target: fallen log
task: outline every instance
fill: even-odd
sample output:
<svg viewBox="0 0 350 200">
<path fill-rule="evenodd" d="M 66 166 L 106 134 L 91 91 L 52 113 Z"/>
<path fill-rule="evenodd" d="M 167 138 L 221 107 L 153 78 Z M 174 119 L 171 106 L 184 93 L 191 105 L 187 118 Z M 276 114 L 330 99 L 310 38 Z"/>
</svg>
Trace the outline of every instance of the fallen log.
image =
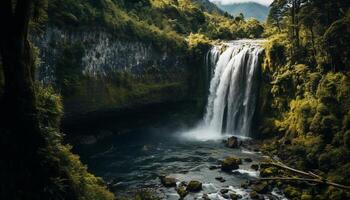
<svg viewBox="0 0 350 200">
<path fill-rule="evenodd" d="M 273 166 L 290 171 L 299 175 L 301 175 L 309 177 L 310 178 L 290 177 L 278 177 L 264 178 L 260 178 L 260 180 L 271 180 L 290 181 L 302 181 L 311 183 L 322 184 L 333 186 L 342 189 L 346 190 L 350 190 L 350 186 L 340 184 L 332 182 L 321 176 L 314 173 L 310 171 L 306 172 L 301 170 L 295 169 L 286 165 L 280 161 L 275 159 L 269 158 L 274 161 L 272 162 L 268 162 L 260 163 L 264 165 L 269 165 Z"/>
<path fill-rule="evenodd" d="M 346 190 L 350 190 L 350 186 L 348 186 L 332 182 L 328 181 L 324 179 L 323 180 L 317 179 L 304 178 L 292 177 L 273 177 L 269 178 L 260 178 L 260 180 L 265 181 L 270 181 L 268 180 L 277 181 L 275 180 L 282 181 L 297 181 L 310 182 L 319 184 L 323 184 L 333 186 L 342 189 Z"/>
</svg>

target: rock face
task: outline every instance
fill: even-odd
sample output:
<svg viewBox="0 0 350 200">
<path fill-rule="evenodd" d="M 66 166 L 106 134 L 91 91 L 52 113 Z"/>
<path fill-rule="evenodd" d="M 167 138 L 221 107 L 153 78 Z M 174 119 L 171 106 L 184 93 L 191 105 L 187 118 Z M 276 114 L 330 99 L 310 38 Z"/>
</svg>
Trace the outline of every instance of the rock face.
<svg viewBox="0 0 350 200">
<path fill-rule="evenodd" d="M 138 40 L 123 40 L 104 29 L 88 30 L 67 30 L 54 27 L 49 27 L 41 37 L 32 39 L 40 51 L 41 63 L 38 67 L 36 78 L 44 84 L 51 84 L 62 93 L 66 116 L 78 114 L 133 106 L 171 101 L 182 101 L 193 95 L 199 79 L 195 77 L 190 81 L 190 74 L 198 71 L 193 63 L 189 63 L 187 52 L 183 49 L 175 50 L 165 44 L 160 47 L 156 47 L 152 44 Z"/>
<path fill-rule="evenodd" d="M 228 157 L 224 159 L 221 164 L 221 169 L 222 171 L 231 172 L 233 170 L 238 169 L 240 164 L 242 164 L 242 160 L 240 158 L 232 157 Z"/>
<path fill-rule="evenodd" d="M 190 192 L 198 192 L 202 190 L 202 183 L 198 181 L 194 180 L 193 180 L 189 182 L 187 186 L 186 190 Z"/>
</svg>

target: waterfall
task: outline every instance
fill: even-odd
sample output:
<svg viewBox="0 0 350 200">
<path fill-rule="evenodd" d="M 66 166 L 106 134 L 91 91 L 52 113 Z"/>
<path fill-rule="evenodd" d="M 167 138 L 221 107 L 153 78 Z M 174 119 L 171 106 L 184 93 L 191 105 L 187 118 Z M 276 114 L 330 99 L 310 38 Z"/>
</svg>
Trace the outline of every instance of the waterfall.
<svg viewBox="0 0 350 200">
<path fill-rule="evenodd" d="M 261 43 L 261 40 L 239 40 L 225 44 L 226 50 L 220 54 L 219 52 L 220 47 L 214 46 L 207 57 L 207 61 L 209 57 L 208 65 L 215 65 L 213 74 L 211 79 L 208 99 L 206 109 L 206 113 L 204 117 L 204 126 L 212 130 L 212 134 L 222 134 L 222 133 L 247 137 L 251 136 L 251 130 L 253 117 L 255 110 L 258 91 L 258 75 L 260 64 L 259 57 L 263 50 Z"/>
</svg>

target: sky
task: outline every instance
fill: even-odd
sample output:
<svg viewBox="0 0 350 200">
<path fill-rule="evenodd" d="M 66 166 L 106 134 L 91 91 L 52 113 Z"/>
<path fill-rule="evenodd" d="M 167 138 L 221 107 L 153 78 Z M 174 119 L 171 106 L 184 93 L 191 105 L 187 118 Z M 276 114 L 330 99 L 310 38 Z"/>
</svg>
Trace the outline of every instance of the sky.
<svg viewBox="0 0 350 200">
<path fill-rule="evenodd" d="M 208 1 L 215 2 L 219 2 L 223 4 L 241 3 L 244 2 L 255 2 L 265 5 L 269 5 L 271 4 L 273 0 L 210 0 Z"/>
</svg>

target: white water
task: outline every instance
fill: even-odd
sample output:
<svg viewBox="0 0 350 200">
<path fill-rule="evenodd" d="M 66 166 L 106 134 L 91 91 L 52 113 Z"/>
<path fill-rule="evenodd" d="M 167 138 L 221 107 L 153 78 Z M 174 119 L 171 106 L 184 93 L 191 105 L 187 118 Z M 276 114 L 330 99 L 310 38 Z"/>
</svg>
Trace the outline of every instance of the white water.
<svg viewBox="0 0 350 200">
<path fill-rule="evenodd" d="M 187 133 L 187 137 L 202 140 L 220 139 L 225 135 L 235 135 L 244 138 L 252 136 L 251 131 L 253 118 L 255 111 L 258 92 L 258 80 L 260 63 L 259 58 L 263 51 L 262 40 L 238 40 L 224 44 L 225 50 L 221 53 L 222 46 L 217 46 L 213 47 L 206 57 L 206 61 L 209 69 L 213 69 L 211 79 L 208 100 L 206 108 L 206 112 L 202 123 L 198 128 Z"/>
</svg>

